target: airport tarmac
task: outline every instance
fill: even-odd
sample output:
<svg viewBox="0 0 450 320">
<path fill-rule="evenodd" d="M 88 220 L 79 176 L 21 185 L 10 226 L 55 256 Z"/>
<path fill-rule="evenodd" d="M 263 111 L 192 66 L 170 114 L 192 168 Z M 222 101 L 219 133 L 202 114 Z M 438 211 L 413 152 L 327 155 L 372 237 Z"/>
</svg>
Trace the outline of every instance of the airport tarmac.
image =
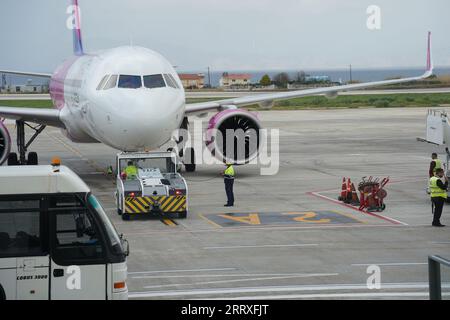
<svg viewBox="0 0 450 320">
<path fill-rule="evenodd" d="M 280 129 L 280 170 L 275 176 L 261 176 L 257 166 L 236 166 L 235 208 L 224 208 L 225 198 L 224 185 L 219 173 L 223 167 L 199 165 L 196 173 L 183 173 L 189 185 L 189 213 L 187 219 L 166 223 L 154 219 L 122 221 L 116 212 L 113 194 L 115 187 L 113 178 L 104 174 L 107 166 L 114 164 L 115 150 L 100 144 L 76 144 L 69 141 L 58 129 L 46 128 L 29 150 L 39 152 L 41 164 L 49 163 L 52 156 L 61 156 L 63 164 L 69 166 L 87 182 L 101 201 L 118 230 L 129 240 L 131 252 L 128 261 L 130 299 L 338 299 L 428 299 L 428 277 L 427 256 L 434 254 L 450 258 L 450 207 L 444 207 L 442 223 L 449 225 L 445 228 L 431 228 L 431 208 L 426 189 L 430 153 L 438 151 L 443 159 L 444 148 L 418 142 L 415 138 L 425 136 L 426 108 L 395 109 L 372 109 L 281 111 L 259 112 L 263 127 Z M 391 181 L 387 186 L 386 211 L 379 213 L 363 213 L 337 202 L 343 177 L 350 177 L 357 183 L 362 176 L 390 177 Z M 381 270 L 381 289 L 369 289 L 367 268 L 376 264 Z M 445 298 L 450 298 L 450 270 L 443 270 Z M 14 140 L 14 124 L 8 124 L 11 134 Z"/>
</svg>

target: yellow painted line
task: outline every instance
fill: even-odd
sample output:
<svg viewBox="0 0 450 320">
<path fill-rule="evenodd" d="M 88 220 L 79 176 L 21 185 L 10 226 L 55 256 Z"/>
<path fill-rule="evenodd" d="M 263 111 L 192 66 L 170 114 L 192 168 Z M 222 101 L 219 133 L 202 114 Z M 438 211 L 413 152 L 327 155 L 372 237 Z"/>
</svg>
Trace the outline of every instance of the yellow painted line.
<svg viewBox="0 0 450 320">
<path fill-rule="evenodd" d="M 329 223 L 332 221 L 329 219 L 309 220 L 307 219 L 312 219 L 316 217 L 318 213 L 314 212 L 289 212 L 285 213 L 282 213 L 282 215 L 301 215 L 298 217 L 293 218 L 293 220 L 298 222 L 313 223 Z"/>
<path fill-rule="evenodd" d="M 207 218 L 202 214 L 198 214 L 198 216 L 202 219 L 203 219 L 209 223 L 210 224 L 214 226 L 222 229 L 223 227 L 218 224 Z"/>
<path fill-rule="evenodd" d="M 247 216 L 243 216 L 237 217 L 238 216 L 221 215 L 217 215 L 224 218 L 242 223 L 253 225 L 260 225 L 261 223 L 259 217 L 260 216 L 256 213 L 251 213 Z"/>
</svg>

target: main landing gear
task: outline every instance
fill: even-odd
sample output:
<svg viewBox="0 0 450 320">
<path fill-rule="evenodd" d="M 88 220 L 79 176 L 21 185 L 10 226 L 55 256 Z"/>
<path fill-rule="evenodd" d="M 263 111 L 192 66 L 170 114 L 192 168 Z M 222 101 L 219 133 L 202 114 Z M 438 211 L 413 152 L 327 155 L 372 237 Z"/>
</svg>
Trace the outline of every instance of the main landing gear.
<svg viewBox="0 0 450 320">
<path fill-rule="evenodd" d="M 38 156 L 36 152 L 29 152 L 27 158 L 27 152 L 28 148 L 31 144 L 41 132 L 45 129 L 46 125 L 39 125 L 33 126 L 22 120 L 16 120 L 17 138 L 17 146 L 18 154 L 14 152 L 10 153 L 8 157 L 8 162 L 7 162 L 9 166 L 18 165 L 38 165 Z M 35 131 L 31 138 L 30 138 L 28 142 L 25 141 L 25 125 Z"/>
<path fill-rule="evenodd" d="M 189 124 L 187 116 L 186 118 L 185 116 L 178 132 L 178 136 L 175 141 L 177 145 L 177 149 L 179 150 L 179 156 L 182 160 L 185 167 L 186 172 L 193 172 L 196 170 L 195 157 L 195 152 L 194 148 L 190 147 L 186 147 L 186 142 L 188 138 L 188 132 L 187 132 Z M 171 149 L 167 151 L 172 151 Z"/>
</svg>

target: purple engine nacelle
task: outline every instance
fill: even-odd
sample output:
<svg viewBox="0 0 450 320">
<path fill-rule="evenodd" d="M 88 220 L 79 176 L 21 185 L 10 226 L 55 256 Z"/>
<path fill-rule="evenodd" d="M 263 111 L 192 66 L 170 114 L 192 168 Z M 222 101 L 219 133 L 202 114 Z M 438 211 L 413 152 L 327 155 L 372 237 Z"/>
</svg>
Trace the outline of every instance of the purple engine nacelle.
<svg viewBox="0 0 450 320">
<path fill-rule="evenodd" d="M 261 126 L 260 122 L 255 114 L 243 109 L 232 108 L 218 113 L 210 119 L 205 135 L 205 142 L 212 155 L 221 161 L 234 164 L 245 164 L 257 157 L 260 145 L 260 132 Z"/>
<path fill-rule="evenodd" d="M 4 124 L 2 120 L 0 120 L 0 165 L 4 163 L 7 160 L 10 153 L 11 145 L 11 140 L 9 132 Z"/>
</svg>

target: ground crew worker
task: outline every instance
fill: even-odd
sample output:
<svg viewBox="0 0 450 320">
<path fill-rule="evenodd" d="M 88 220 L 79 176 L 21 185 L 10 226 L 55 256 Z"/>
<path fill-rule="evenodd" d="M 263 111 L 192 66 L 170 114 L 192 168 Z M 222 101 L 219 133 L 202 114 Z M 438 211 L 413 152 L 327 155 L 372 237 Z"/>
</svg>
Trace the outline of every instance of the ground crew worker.
<svg viewBox="0 0 450 320">
<path fill-rule="evenodd" d="M 429 181 L 429 186 L 431 197 L 432 204 L 433 208 L 433 219 L 432 226 L 439 227 L 445 227 L 440 223 L 440 219 L 442 212 L 444 204 L 447 198 L 448 178 L 444 174 L 444 170 L 441 168 L 435 170 L 435 176 L 431 177 Z M 444 183 L 443 178 L 445 181 Z"/>
<path fill-rule="evenodd" d="M 133 180 L 137 178 L 138 172 L 138 168 L 134 165 L 133 161 L 128 161 L 127 166 L 124 170 L 124 172 L 126 175 L 126 179 L 129 180 Z"/>
<path fill-rule="evenodd" d="M 227 203 L 223 206 L 228 207 L 234 206 L 234 198 L 233 187 L 234 183 L 235 173 L 233 166 L 229 163 L 226 163 L 226 168 L 223 173 L 225 186 L 225 189 L 227 197 Z"/>
<path fill-rule="evenodd" d="M 434 176 L 437 169 L 441 169 L 442 167 L 442 163 L 440 159 L 438 159 L 438 157 L 436 153 L 432 153 L 432 161 L 430 162 L 429 175 L 430 178 Z"/>
</svg>

